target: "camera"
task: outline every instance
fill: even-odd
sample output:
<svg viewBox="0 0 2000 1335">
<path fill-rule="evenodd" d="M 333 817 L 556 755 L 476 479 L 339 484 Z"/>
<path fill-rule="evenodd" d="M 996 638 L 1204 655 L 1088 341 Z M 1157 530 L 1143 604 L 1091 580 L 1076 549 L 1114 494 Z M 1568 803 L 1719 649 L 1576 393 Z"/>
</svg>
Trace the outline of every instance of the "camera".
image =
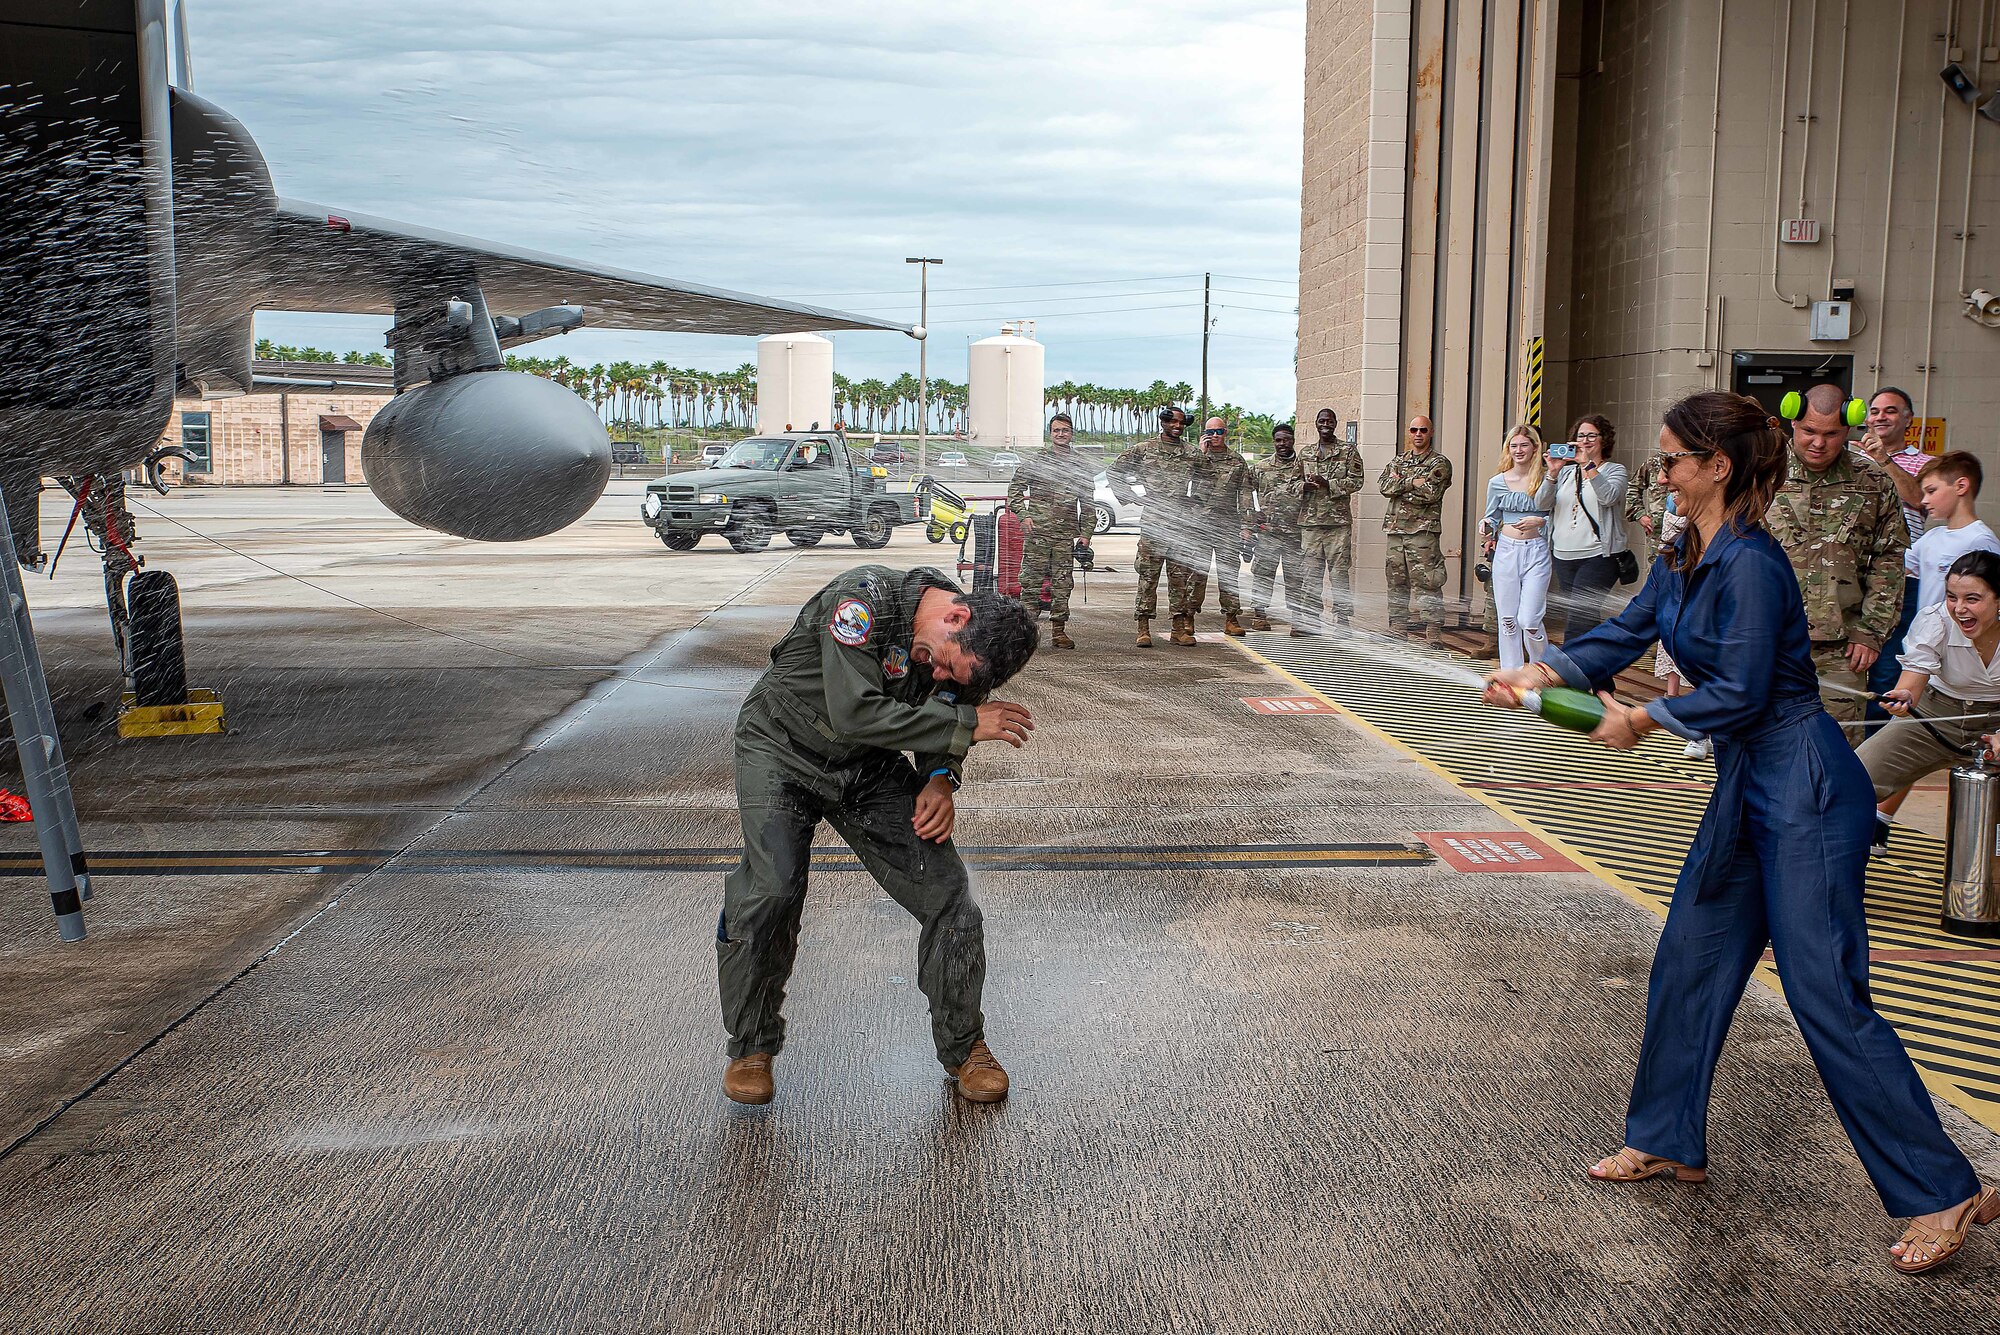
<svg viewBox="0 0 2000 1335">
<path fill-rule="evenodd" d="M 1492 570 L 1489 560 L 1481 559 L 1475 564 L 1474 571 L 1476 579 L 1481 583 L 1491 585 Z"/>
<path fill-rule="evenodd" d="M 1560 442 L 1550 444 L 1547 449 L 1548 457 L 1555 459 L 1574 460 L 1577 456 L 1577 445 L 1572 442 Z"/>
</svg>

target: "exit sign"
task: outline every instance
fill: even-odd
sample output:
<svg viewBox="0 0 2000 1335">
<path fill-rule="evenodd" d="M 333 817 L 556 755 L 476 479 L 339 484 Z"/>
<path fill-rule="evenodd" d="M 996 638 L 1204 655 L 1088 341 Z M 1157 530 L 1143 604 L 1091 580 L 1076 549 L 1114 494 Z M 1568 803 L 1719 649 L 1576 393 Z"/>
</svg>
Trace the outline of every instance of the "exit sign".
<svg viewBox="0 0 2000 1335">
<path fill-rule="evenodd" d="M 1816 244 L 1822 239 L 1819 220 L 1805 219 L 1795 219 L 1783 221 L 1781 239 L 1785 244 Z"/>
</svg>

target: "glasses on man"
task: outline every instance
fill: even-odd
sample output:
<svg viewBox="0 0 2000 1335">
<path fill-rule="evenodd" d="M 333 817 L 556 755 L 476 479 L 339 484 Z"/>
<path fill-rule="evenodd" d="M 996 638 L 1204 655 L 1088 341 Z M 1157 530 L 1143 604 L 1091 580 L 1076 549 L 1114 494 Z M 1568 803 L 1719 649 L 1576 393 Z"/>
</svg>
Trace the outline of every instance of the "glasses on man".
<svg viewBox="0 0 2000 1335">
<path fill-rule="evenodd" d="M 1414 435 L 1427 435 L 1431 434 L 1431 429 L 1426 427 L 1413 427 L 1408 428 L 1408 433 Z"/>
<path fill-rule="evenodd" d="M 1219 429 L 1205 429 L 1200 433 L 1204 438 L 1211 437 L 1219 438 L 1226 436 L 1226 431 Z"/>
</svg>

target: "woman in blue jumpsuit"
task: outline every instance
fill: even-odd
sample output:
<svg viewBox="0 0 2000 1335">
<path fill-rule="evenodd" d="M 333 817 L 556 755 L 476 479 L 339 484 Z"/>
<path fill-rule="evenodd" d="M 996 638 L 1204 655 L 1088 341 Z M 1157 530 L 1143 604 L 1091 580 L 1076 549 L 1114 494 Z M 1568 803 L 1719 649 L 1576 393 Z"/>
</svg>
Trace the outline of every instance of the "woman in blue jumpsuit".
<svg viewBox="0 0 2000 1335">
<path fill-rule="evenodd" d="M 1626 750 L 1655 728 L 1716 742 L 1717 782 L 1679 878 L 1652 968 L 1645 1029 L 1622 1150 L 1590 1170 L 1600 1180 L 1630 1182 L 1669 1172 L 1683 1181 L 1706 1178 L 1706 1114 L 1714 1069 L 1738 1001 L 1767 944 L 1773 949 L 1784 991 L 1840 1119 L 1889 1213 L 1915 1220 L 1892 1251 L 1891 1264 L 1909 1272 L 1928 1269 L 1954 1254 L 1973 1224 L 2000 1220 L 2000 1191 L 1986 1189 L 1943 1129 L 1929 1096 L 1894 1031 L 1870 1005 L 1863 887 L 1874 799 L 1865 772 L 1820 702 L 1800 593 L 1788 558 L 1760 521 L 1784 468 L 1786 449 L 1773 421 L 1754 400 L 1715 391 L 1686 398 L 1669 409 L 1659 441 L 1666 481 L 1691 523 L 1682 539 L 1655 559 L 1648 580 L 1621 615 L 1549 654 L 1546 662 L 1489 677 L 1488 702 L 1518 705 L 1518 689 L 1557 684 L 1601 691 L 1608 710 L 1595 739 Z M 1631 710 L 1602 690 L 1657 639 L 1696 685 L 1693 692 Z"/>
</svg>

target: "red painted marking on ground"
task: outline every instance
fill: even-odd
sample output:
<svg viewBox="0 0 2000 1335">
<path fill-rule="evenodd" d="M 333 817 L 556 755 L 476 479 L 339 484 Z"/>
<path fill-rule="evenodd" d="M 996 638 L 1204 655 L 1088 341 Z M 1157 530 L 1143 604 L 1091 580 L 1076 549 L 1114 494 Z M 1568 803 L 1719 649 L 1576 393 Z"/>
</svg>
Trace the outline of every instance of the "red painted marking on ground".
<svg viewBox="0 0 2000 1335">
<path fill-rule="evenodd" d="M 1289 696 L 1285 697 L 1248 697 L 1241 700 L 1254 712 L 1273 715 L 1328 714 L 1338 712 L 1324 701 L 1312 696 Z"/>
<path fill-rule="evenodd" d="M 1582 869 L 1533 836 L 1514 831 L 1486 832 L 1414 832 L 1418 837 L 1455 870 L 1462 872 L 1574 872 Z"/>
</svg>

